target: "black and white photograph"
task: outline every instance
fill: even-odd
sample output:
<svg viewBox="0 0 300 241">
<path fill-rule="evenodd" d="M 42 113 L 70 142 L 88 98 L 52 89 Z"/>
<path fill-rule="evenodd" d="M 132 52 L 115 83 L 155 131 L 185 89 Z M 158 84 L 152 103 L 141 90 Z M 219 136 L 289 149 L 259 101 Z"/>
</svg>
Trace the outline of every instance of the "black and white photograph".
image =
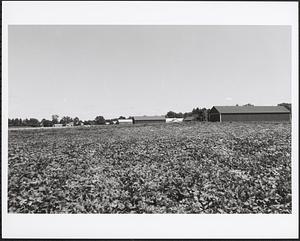
<svg viewBox="0 0 300 241">
<path fill-rule="evenodd" d="M 27 213 L 291 213 L 291 134 L 290 27 L 285 26 L 45 26 L 9 26 L 9 91 L 8 212 Z"/>
<path fill-rule="evenodd" d="M 296 114 L 292 94 L 292 26 L 281 24 L 159 24 L 12 24 L 7 26 L 7 172 L 7 197 L 6 202 L 8 214 L 73 214 L 163 214 L 196 214 L 200 216 L 211 214 L 225 215 L 274 214 L 291 215 L 293 210 L 292 181 L 292 120 Z"/>
</svg>

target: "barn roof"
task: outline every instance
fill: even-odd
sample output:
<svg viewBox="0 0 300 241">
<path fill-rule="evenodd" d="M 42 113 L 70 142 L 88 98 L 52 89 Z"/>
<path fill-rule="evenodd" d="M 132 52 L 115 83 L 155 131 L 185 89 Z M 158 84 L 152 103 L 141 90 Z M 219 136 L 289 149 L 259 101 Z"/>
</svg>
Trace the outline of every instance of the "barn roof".
<svg viewBox="0 0 300 241">
<path fill-rule="evenodd" d="M 150 120 L 148 121 L 153 120 L 165 120 L 165 117 L 163 116 L 134 116 L 133 119 L 136 120 Z"/>
<path fill-rule="evenodd" d="M 215 109 L 220 113 L 226 114 L 251 113 L 290 113 L 290 111 L 286 108 L 283 106 L 214 106 Z"/>
</svg>

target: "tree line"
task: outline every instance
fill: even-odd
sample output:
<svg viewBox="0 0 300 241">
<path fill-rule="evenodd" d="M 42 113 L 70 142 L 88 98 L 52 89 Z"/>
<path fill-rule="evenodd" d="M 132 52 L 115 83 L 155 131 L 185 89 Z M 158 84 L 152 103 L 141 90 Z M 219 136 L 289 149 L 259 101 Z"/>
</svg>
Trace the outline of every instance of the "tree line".
<svg viewBox="0 0 300 241">
<path fill-rule="evenodd" d="M 18 118 L 8 119 L 8 126 L 25 127 L 41 127 L 39 126 L 47 127 L 51 127 L 55 125 L 56 124 L 60 124 L 64 126 L 65 126 L 70 123 L 71 123 L 75 126 L 86 125 L 90 125 L 105 124 L 105 120 L 102 116 L 98 116 L 93 120 L 89 120 L 83 121 L 78 118 L 79 117 L 72 118 L 68 116 L 63 116 L 60 120 L 58 115 L 52 115 L 52 119 L 51 120 L 45 119 L 45 118 L 40 121 L 39 120 L 35 118 L 25 119 Z"/>
<path fill-rule="evenodd" d="M 126 119 L 123 115 L 118 118 L 106 119 L 102 116 L 97 116 L 92 120 L 80 120 L 78 117 L 72 118 L 68 116 L 64 116 L 60 119 L 58 115 L 52 115 L 51 120 L 45 119 L 39 120 L 35 118 L 29 118 L 24 119 L 18 118 L 8 119 L 8 126 L 11 127 L 13 126 L 18 127 L 51 127 L 56 124 L 60 124 L 65 126 L 71 122 L 74 126 L 87 125 L 103 125 L 107 123 L 110 124 L 115 124 L 120 119 Z M 193 108 L 191 112 L 186 112 L 184 113 L 180 112 L 176 113 L 175 111 L 168 111 L 165 117 L 168 118 L 183 118 L 192 117 L 196 121 L 208 121 L 210 109 L 195 107 L 197 108 Z M 277 106 L 283 106 L 287 108 L 291 112 L 291 103 L 281 103 Z M 249 103 L 242 106 L 254 106 Z M 130 116 L 127 119 L 131 119 L 134 117 Z"/>
<path fill-rule="evenodd" d="M 182 118 L 193 117 L 195 120 L 200 121 L 208 121 L 208 117 L 210 109 L 202 108 L 196 107 L 198 108 L 193 108 L 191 112 L 184 112 L 186 113 L 179 112 L 177 113 L 173 111 L 169 111 L 165 116 L 167 118 Z"/>
</svg>

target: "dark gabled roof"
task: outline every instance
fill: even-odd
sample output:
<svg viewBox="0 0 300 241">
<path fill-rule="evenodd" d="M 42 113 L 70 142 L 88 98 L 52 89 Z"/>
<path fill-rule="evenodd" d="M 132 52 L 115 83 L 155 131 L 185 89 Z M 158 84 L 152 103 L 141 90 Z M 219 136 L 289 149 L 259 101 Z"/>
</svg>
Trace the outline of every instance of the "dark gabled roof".
<svg viewBox="0 0 300 241">
<path fill-rule="evenodd" d="M 214 106 L 214 107 L 219 113 L 224 114 L 229 114 L 248 113 L 290 113 L 290 111 L 286 108 L 283 106 Z"/>
<path fill-rule="evenodd" d="M 150 120 L 148 121 L 153 120 L 163 120 L 167 119 L 163 116 L 134 116 L 133 119 L 136 120 Z"/>
</svg>

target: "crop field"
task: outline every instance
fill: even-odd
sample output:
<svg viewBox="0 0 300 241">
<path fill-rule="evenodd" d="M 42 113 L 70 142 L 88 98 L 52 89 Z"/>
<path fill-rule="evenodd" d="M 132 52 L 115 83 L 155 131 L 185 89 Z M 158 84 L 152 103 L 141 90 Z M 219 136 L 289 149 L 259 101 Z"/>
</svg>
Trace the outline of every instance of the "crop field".
<svg viewBox="0 0 300 241">
<path fill-rule="evenodd" d="M 113 126 L 101 126 L 20 130 L 9 130 L 8 163 L 8 208 L 10 213 L 291 213 L 291 123 L 205 123 L 197 122 L 195 123 L 180 123 L 151 125 Z"/>
</svg>

